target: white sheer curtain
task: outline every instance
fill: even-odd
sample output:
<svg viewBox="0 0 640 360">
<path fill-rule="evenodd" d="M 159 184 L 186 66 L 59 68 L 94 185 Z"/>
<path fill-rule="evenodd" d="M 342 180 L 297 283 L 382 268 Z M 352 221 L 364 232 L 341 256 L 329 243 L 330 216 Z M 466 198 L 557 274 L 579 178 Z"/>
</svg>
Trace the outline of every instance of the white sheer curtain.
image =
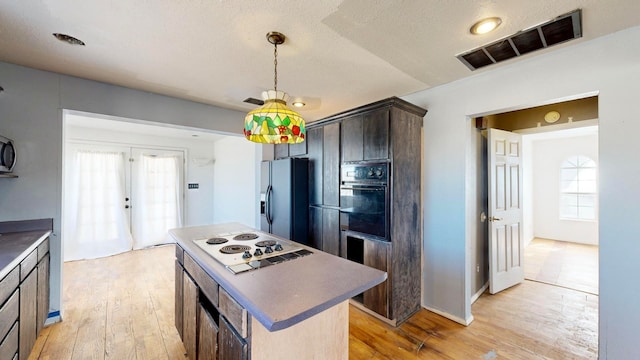
<svg viewBox="0 0 640 360">
<path fill-rule="evenodd" d="M 137 161 L 135 174 L 136 178 L 132 208 L 134 220 L 133 219 L 134 249 L 138 249 L 151 246 L 173 242 L 175 241 L 167 234 L 167 230 L 181 226 L 180 201 L 180 183 L 179 158 L 175 156 L 141 154 Z"/>
<path fill-rule="evenodd" d="M 115 152 L 76 150 L 69 171 L 69 186 L 66 191 L 68 196 L 65 225 L 66 232 L 64 244 L 64 260 L 89 259 L 113 255 L 130 250 L 132 245 L 132 239 L 126 211 L 124 207 L 125 189 L 124 153 Z"/>
</svg>

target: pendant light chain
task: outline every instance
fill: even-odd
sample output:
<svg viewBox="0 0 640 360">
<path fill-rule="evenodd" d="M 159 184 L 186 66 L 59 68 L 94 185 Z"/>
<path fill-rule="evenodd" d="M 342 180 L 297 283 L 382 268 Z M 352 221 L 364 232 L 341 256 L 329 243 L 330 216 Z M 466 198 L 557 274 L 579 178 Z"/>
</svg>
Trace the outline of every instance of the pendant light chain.
<svg viewBox="0 0 640 360">
<path fill-rule="evenodd" d="M 278 91 L 277 90 L 277 50 L 277 43 L 274 43 L 274 90 Z"/>
</svg>

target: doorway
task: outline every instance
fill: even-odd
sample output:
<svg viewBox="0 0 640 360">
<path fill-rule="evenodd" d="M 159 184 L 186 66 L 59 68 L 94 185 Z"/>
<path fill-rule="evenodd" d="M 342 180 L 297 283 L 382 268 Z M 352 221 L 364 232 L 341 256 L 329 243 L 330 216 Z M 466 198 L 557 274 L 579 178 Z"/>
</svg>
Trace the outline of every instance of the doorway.
<svg viewBox="0 0 640 360">
<path fill-rule="evenodd" d="M 65 236 L 64 247 L 65 261 L 103 257 L 135 249 L 171 242 L 167 234 L 168 229 L 179 227 L 182 223 L 184 163 L 184 152 L 177 150 L 143 148 L 93 142 L 69 142 L 66 147 L 65 156 L 66 163 L 65 170 Z"/>
</svg>

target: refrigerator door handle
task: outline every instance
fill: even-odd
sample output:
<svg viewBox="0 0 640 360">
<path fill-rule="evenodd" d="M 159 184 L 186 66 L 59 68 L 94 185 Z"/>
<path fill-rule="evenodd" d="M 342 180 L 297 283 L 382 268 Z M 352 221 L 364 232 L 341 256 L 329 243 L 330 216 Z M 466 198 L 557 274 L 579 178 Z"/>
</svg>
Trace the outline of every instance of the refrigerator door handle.
<svg viewBox="0 0 640 360">
<path fill-rule="evenodd" d="M 271 199 L 272 187 L 270 184 L 267 189 L 266 196 L 266 212 L 265 210 L 266 215 L 266 219 L 268 224 L 272 224 L 271 209 Z"/>
</svg>

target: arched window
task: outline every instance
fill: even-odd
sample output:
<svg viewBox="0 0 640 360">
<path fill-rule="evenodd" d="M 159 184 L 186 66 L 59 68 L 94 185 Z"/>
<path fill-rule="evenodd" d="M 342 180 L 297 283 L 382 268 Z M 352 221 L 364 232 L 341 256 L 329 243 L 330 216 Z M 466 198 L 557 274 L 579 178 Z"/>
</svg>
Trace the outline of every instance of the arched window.
<svg viewBox="0 0 640 360">
<path fill-rule="evenodd" d="M 596 207 L 597 193 L 597 167 L 595 162 L 590 157 L 579 155 L 570 157 L 562 163 L 560 171 L 560 218 L 567 219 L 595 220 L 597 211 Z"/>
</svg>

